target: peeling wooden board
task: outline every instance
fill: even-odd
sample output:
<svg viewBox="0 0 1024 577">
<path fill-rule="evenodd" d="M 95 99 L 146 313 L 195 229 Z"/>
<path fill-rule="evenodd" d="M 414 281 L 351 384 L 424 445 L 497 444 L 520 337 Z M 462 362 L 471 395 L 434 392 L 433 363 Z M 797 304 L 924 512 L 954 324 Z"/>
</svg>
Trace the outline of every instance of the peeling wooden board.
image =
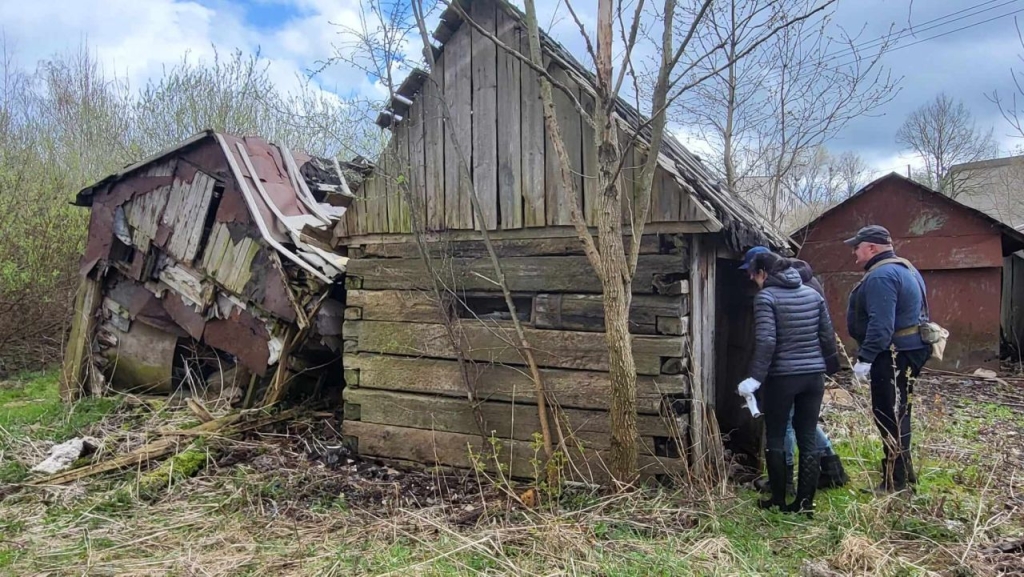
<svg viewBox="0 0 1024 577">
<path fill-rule="evenodd" d="M 139 251 L 145 254 L 149 249 L 149 245 L 158 235 L 158 229 L 170 196 L 177 188 L 170 186 L 162 186 L 144 194 L 137 195 L 122 205 L 127 223 L 131 226 L 132 243 Z"/>
<path fill-rule="evenodd" d="M 503 259 L 502 265 L 510 291 L 521 292 L 564 292 L 601 294 L 601 284 L 585 256 L 551 256 L 547 257 L 512 257 Z M 353 259 L 348 262 L 348 275 L 362 278 L 362 288 L 370 290 L 389 289 L 405 289 L 428 290 L 432 288 L 431 276 L 420 259 Z M 654 292 L 654 279 L 656 275 L 686 275 L 689 264 L 677 255 L 640 255 L 632 288 L 634 293 L 649 294 Z M 492 264 L 485 258 L 475 259 L 450 259 L 454 277 L 449 280 L 454 288 L 462 290 L 494 290 L 495 284 L 490 280 L 494 275 Z"/>
<path fill-rule="evenodd" d="M 262 246 L 250 236 L 242 236 L 237 243 L 233 240 L 230 230 L 231 225 L 217 222 L 213 227 L 203 257 L 202 266 L 206 273 L 227 289 L 236 294 L 243 294 L 246 285 L 252 277 L 252 263 Z"/>
<path fill-rule="evenodd" d="M 473 469 L 475 464 L 469 454 L 486 455 L 488 451 L 482 444 L 484 440 L 478 435 L 439 432 L 350 421 L 343 421 L 343 434 L 358 439 L 358 451 L 360 455 L 395 459 L 467 469 Z M 602 484 L 608 482 L 610 477 L 606 463 L 610 462 L 608 455 L 594 451 L 571 451 L 568 455 L 574 466 L 565 473 L 572 479 Z M 517 478 L 531 478 L 535 475 L 534 464 L 535 452 L 531 442 L 505 440 L 497 440 L 502 462 L 511 462 L 510 475 Z M 678 459 L 657 458 L 642 454 L 639 458 L 640 475 L 643 479 L 668 472 L 682 474 L 685 470 L 685 462 Z M 494 462 L 485 457 L 482 464 L 491 472 L 495 469 Z"/>
<path fill-rule="evenodd" d="M 465 398 L 466 391 L 458 361 L 452 360 L 391 356 L 375 354 L 346 354 L 343 361 L 347 384 L 367 388 L 433 394 Z M 606 372 L 580 370 L 540 369 L 546 390 L 559 407 L 604 410 L 610 409 L 610 375 Z M 528 371 L 520 367 L 471 363 L 467 367 L 480 399 L 535 404 L 534 385 Z M 651 376 L 637 375 L 637 412 L 644 414 L 660 414 L 663 395 L 671 395 L 685 398 L 689 396 L 689 381 L 685 375 L 667 375 Z"/>
<path fill-rule="evenodd" d="M 458 357 L 448 338 L 444 325 L 436 324 L 360 320 L 345 322 L 344 339 L 357 340 L 357 351 L 413 356 L 422 356 L 453 359 Z M 607 342 L 603 333 L 574 332 L 525 328 L 525 333 L 533 349 L 538 366 L 603 371 L 609 370 Z M 478 361 L 518 365 L 526 364 L 518 350 L 510 344 L 517 341 L 510 323 L 461 323 L 462 342 L 460 347 L 468 358 Z M 661 372 L 662 357 L 681 357 L 687 355 L 688 345 L 686 337 L 650 336 L 632 336 L 633 350 L 638 374 L 657 375 Z"/>
<path fill-rule="evenodd" d="M 464 398 L 460 398 L 349 387 L 344 390 L 344 403 L 359 405 L 360 422 L 475 435 L 478 431 L 471 402 Z M 536 405 L 486 401 L 477 405 L 486 421 L 490 433 L 499 438 L 529 441 L 542 430 Z M 562 408 L 558 413 L 560 419 L 558 423 L 565 437 L 578 439 L 587 448 L 610 450 L 610 420 L 607 411 Z M 654 450 L 650 437 L 674 437 L 678 434 L 675 419 L 667 421 L 659 415 L 637 414 L 638 442 L 648 445 L 650 452 Z M 549 414 L 549 424 L 555 429 L 554 416 Z"/>
<path fill-rule="evenodd" d="M 197 171 L 191 182 L 177 181 L 162 220 L 163 224 L 171 228 L 171 235 L 165 247 L 168 253 L 183 262 L 190 264 L 195 258 L 199 248 L 216 180 L 201 171 Z M 173 205 L 174 211 L 170 212 Z"/>
<path fill-rule="evenodd" d="M 199 306 L 204 310 L 212 302 L 213 294 L 213 287 L 203 283 L 201 275 L 178 265 L 165 267 L 159 274 L 159 279 L 170 288 Z"/>
</svg>

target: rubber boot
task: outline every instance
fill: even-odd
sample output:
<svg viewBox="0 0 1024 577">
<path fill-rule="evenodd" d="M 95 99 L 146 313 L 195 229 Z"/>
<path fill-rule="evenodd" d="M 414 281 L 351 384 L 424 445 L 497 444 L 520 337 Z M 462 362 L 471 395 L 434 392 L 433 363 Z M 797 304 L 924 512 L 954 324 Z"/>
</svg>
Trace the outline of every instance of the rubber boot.
<svg viewBox="0 0 1024 577">
<path fill-rule="evenodd" d="M 833 454 L 821 456 L 820 464 L 821 471 L 819 479 L 818 489 L 830 489 L 844 486 L 848 483 L 849 478 L 838 455 Z"/>
<path fill-rule="evenodd" d="M 786 464 L 786 492 L 787 496 L 795 496 L 794 470 L 794 466 L 791 464 Z M 754 481 L 753 485 L 756 490 L 762 493 L 770 494 L 771 490 L 769 480 L 767 476 L 762 476 Z"/>
<path fill-rule="evenodd" d="M 813 503 L 815 494 L 817 490 L 821 469 L 821 461 L 820 454 L 813 453 L 805 455 L 801 454 L 799 460 L 798 481 L 795 501 L 787 507 L 787 511 L 803 513 L 809 517 L 813 516 Z"/>
<path fill-rule="evenodd" d="M 758 504 L 760 508 L 765 509 L 777 508 L 784 511 L 786 504 L 786 464 L 785 454 L 780 451 L 766 451 L 766 466 L 768 473 L 770 492 L 770 497 L 764 500 L 760 500 Z"/>
</svg>

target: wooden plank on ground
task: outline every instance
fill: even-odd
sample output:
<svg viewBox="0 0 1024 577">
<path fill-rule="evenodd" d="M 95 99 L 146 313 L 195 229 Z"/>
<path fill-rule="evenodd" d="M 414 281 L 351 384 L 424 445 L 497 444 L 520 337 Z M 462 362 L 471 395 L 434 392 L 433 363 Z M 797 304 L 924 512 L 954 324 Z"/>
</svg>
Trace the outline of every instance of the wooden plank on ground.
<svg viewBox="0 0 1024 577">
<path fill-rule="evenodd" d="M 498 157 L 498 195 L 502 230 L 523 228 L 523 181 L 522 158 L 522 119 L 521 62 L 500 47 L 497 51 L 497 135 Z M 520 30 L 517 22 L 501 10 L 496 10 L 496 36 L 507 46 L 515 48 L 520 47 Z"/>
<path fill-rule="evenodd" d="M 391 356 L 372 354 L 345 354 L 344 361 L 346 382 L 349 386 L 461 397 L 466 397 L 466 391 L 458 361 L 452 360 Z M 540 369 L 540 373 L 549 396 L 561 407 L 607 411 L 610 407 L 610 380 L 608 372 L 582 370 Z M 528 371 L 520 367 L 473 363 L 467 363 L 468 374 L 473 381 L 480 399 L 531 404 L 535 404 L 534 385 Z M 637 375 L 637 412 L 644 414 L 659 414 L 663 396 L 667 395 L 688 398 L 690 393 L 688 376 L 682 375 L 667 375 L 651 376 Z"/>
<path fill-rule="evenodd" d="M 536 295 L 533 300 L 532 323 L 536 328 L 605 332 L 605 313 L 602 295 L 555 294 L 545 293 Z M 688 296 L 634 295 L 631 302 L 629 323 L 630 332 L 634 334 L 658 334 L 657 328 L 660 318 L 682 318 L 687 314 Z M 686 334 L 680 332 L 663 334 Z"/>
<path fill-rule="evenodd" d="M 523 218 L 525 227 L 544 227 L 546 223 L 546 192 L 545 177 L 546 165 L 545 154 L 546 132 L 543 114 L 543 103 L 541 99 L 538 75 L 527 66 L 521 66 L 520 73 L 522 97 L 521 120 L 522 133 L 521 137 L 523 182 Z M 529 54 L 527 34 L 521 28 L 520 37 L 521 53 Z"/>
<path fill-rule="evenodd" d="M 445 48 L 445 84 L 444 100 L 449 108 L 451 126 L 446 126 L 445 141 L 445 221 L 447 229 L 473 229 L 473 217 L 468 188 L 470 184 L 463 171 L 472 166 L 472 87 L 471 36 L 467 27 L 459 30 L 448 42 Z"/>
<path fill-rule="evenodd" d="M 359 320 L 344 322 L 344 339 L 357 341 L 357 351 L 388 354 L 455 359 L 457 355 L 448 339 L 444 325 L 438 324 Z M 524 328 L 538 366 L 604 371 L 609 370 L 608 346 L 603 333 L 575 332 Z M 477 361 L 518 365 L 525 364 L 521 354 L 511 343 L 517 342 L 510 322 L 481 323 L 473 321 L 460 324 L 462 339 L 460 347 L 467 358 Z M 632 346 L 638 374 L 659 375 L 663 357 L 685 357 L 689 345 L 685 336 L 632 336 Z"/>
<path fill-rule="evenodd" d="M 473 27 L 471 36 L 472 50 L 472 102 L 473 184 L 479 201 L 484 223 L 476 222 L 476 228 L 498 229 L 499 217 L 498 194 L 497 87 L 497 51 L 494 42 Z M 470 17 L 482 28 L 494 35 L 496 3 L 491 2 L 472 2 L 470 6 Z"/>
<path fill-rule="evenodd" d="M 503 259 L 502 266 L 510 290 L 518 292 L 560 292 L 601 294 L 601 284 L 585 256 L 547 256 L 543 257 L 511 257 Z M 362 288 L 371 290 L 390 289 L 408 289 L 427 290 L 432 288 L 431 275 L 420 259 L 351 259 L 346 267 L 348 275 L 362 279 Z M 654 293 L 654 280 L 668 275 L 686 276 L 689 264 L 677 255 L 652 255 L 640 255 L 632 287 L 633 293 L 648 294 Z M 452 267 L 452 288 L 460 290 L 494 290 L 495 284 L 491 280 L 494 276 L 492 265 L 487 258 L 454 258 L 449 260 Z"/>
<path fill-rule="evenodd" d="M 417 100 L 423 103 L 425 168 L 425 193 L 426 229 L 430 231 L 445 230 L 445 160 L 446 138 L 443 119 L 443 111 L 444 54 L 438 57 L 429 78 L 425 82 L 422 93 Z"/>
<path fill-rule="evenodd" d="M 500 258 L 535 256 L 560 256 L 583 255 L 583 244 L 575 237 L 561 237 L 557 238 L 517 239 L 492 240 L 492 244 Z M 444 242 L 429 242 L 431 254 L 435 256 L 458 257 L 486 257 L 487 253 L 484 243 L 478 240 L 457 240 Z M 420 258 L 418 247 L 412 241 L 399 243 L 376 243 L 363 246 L 357 258 Z M 644 235 L 641 240 L 640 255 L 659 254 L 660 247 L 657 235 Z M 631 245 L 631 237 L 627 236 L 622 240 L 628 249 Z"/>
<path fill-rule="evenodd" d="M 488 471 L 497 470 L 494 461 L 486 457 L 488 453 L 480 436 L 373 424 L 347 420 L 342 423 L 345 437 L 357 439 L 357 450 L 360 455 L 404 460 L 427 464 L 468 469 L 474 469 L 477 462 L 471 455 L 476 455 Z M 573 464 L 565 474 L 573 480 L 604 484 L 610 480 L 607 464 L 610 460 L 606 453 L 594 451 L 569 451 L 567 455 Z M 537 456 L 531 442 L 500 439 L 497 441 L 501 463 L 511 462 L 510 476 L 527 479 L 535 477 L 535 468 L 532 461 Z M 640 455 L 639 464 L 641 479 L 667 473 L 680 474 L 685 471 L 685 462 L 681 460 Z"/>
<path fill-rule="evenodd" d="M 478 430 L 471 404 L 466 398 L 461 398 L 348 387 L 344 392 L 345 405 L 359 405 L 359 421 L 369 423 L 469 434 L 476 434 Z M 487 401 L 478 405 L 486 421 L 489 433 L 500 438 L 528 441 L 541 430 L 537 406 L 528 404 Z M 562 436 L 567 439 L 574 438 L 585 447 L 599 449 L 610 449 L 610 420 L 607 411 L 562 408 L 558 413 Z M 653 437 L 678 437 L 677 426 L 674 417 L 667 420 L 659 415 L 637 414 L 638 442 L 644 443 L 653 453 Z M 553 430 L 555 422 L 549 417 Z"/>
<path fill-rule="evenodd" d="M 556 109 L 559 128 L 565 148 L 569 158 L 569 167 L 573 174 L 572 178 L 582 203 L 582 148 L 581 119 L 569 97 L 562 90 L 553 89 L 553 98 Z M 571 224 L 571 191 L 565 189 L 561 176 L 560 160 L 555 152 L 550 133 L 547 139 L 545 155 L 546 159 L 545 181 L 546 185 L 546 206 L 547 210 L 546 221 L 548 225 L 564 225 Z M 570 80 L 565 70 L 555 63 L 547 68 L 552 77 L 564 85 L 569 87 L 577 98 L 579 94 L 578 86 Z"/>
</svg>

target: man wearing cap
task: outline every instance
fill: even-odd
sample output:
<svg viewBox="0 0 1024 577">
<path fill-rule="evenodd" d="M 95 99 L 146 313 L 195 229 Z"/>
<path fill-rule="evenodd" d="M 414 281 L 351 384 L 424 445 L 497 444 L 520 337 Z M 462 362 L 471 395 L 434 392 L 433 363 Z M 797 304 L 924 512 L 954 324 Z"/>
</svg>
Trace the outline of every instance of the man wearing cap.
<svg viewBox="0 0 1024 577">
<path fill-rule="evenodd" d="M 835 452 L 830 439 L 819 423 L 816 428 L 816 446 L 821 458 L 821 472 L 819 484 L 820 489 L 839 487 L 845 485 L 848 479 L 840 458 Z M 792 423 L 793 411 L 790 411 L 784 446 L 787 480 L 787 491 L 791 493 L 796 490 L 793 480 L 796 440 L 795 430 Z M 807 262 L 797 259 L 791 259 L 794 268 L 800 275 L 803 283 L 825 297 L 823 287 L 813 275 L 813 271 Z M 747 251 L 740 269 L 746 271 L 757 254 L 770 252 L 769 248 L 762 246 L 755 246 Z M 826 368 L 826 375 L 832 375 L 839 371 L 839 362 L 837 353 L 825 358 Z M 767 477 L 761 477 L 754 482 L 755 488 L 762 492 L 767 492 L 769 488 Z"/>
<path fill-rule="evenodd" d="M 870 225 L 860 229 L 855 236 L 843 242 L 853 248 L 857 264 L 864 267 L 866 274 L 850 294 L 847 315 L 847 325 L 850 336 L 858 342 L 859 348 L 853 371 L 858 380 L 869 380 L 874 420 L 883 440 L 885 457 L 882 463 L 883 481 L 876 490 L 882 492 L 901 491 L 916 480 L 910 456 L 911 432 L 911 395 L 913 391 L 913 383 L 931 354 L 929 346 L 921 339 L 920 326 L 927 318 L 924 281 L 920 274 L 908 261 L 896 257 L 888 229 L 878 225 Z"/>
</svg>

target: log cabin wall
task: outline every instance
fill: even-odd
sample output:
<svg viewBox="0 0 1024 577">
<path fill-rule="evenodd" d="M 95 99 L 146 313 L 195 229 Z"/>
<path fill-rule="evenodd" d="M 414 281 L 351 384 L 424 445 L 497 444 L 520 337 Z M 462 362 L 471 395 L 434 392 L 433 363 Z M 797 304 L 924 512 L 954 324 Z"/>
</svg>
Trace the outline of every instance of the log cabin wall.
<svg viewBox="0 0 1024 577">
<path fill-rule="evenodd" d="M 442 304 L 433 295 L 431 278 L 413 243 L 372 244 L 350 247 L 345 318 L 345 419 L 342 432 L 362 455 L 472 469 L 468 443 L 477 454 L 484 451 L 458 360 L 459 352 L 467 359 L 467 373 L 476 389 L 487 425 L 515 477 L 532 477 L 533 437 L 541 431 L 530 372 L 515 346 L 511 318 L 499 288 L 488 279 L 494 275 L 483 245 L 479 240 L 431 243 L 436 272 L 452 291 Z M 610 438 L 608 359 L 600 284 L 574 238 L 495 241 L 519 313 L 551 399 L 560 407 L 559 422 L 574 464 L 570 474 L 584 481 L 604 481 Z M 685 471 L 690 423 L 690 264 L 688 235 L 646 235 L 642 242 L 630 316 L 638 378 L 638 422 L 641 465 L 645 476 Z M 461 352 L 453 348 L 448 329 L 458 336 Z"/>
</svg>

